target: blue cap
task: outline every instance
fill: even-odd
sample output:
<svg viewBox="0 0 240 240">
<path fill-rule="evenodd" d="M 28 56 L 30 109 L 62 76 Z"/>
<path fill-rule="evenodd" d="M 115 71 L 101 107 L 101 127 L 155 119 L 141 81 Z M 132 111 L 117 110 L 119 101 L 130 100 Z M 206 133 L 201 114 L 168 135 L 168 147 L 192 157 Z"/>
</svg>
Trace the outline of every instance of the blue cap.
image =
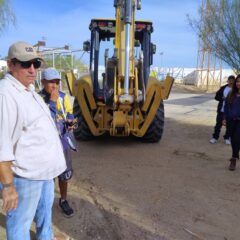
<svg viewBox="0 0 240 240">
<path fill-rule="evenodd" d="M 59 79 L 60 81 L 61 78 L 59 73 L 56 69 L 52 68 L 46 68 L 48 69 L 44 69 L 42 72 L 42 76 L 41 78 L 48 81 L 56 79 Z"/>
</svg>

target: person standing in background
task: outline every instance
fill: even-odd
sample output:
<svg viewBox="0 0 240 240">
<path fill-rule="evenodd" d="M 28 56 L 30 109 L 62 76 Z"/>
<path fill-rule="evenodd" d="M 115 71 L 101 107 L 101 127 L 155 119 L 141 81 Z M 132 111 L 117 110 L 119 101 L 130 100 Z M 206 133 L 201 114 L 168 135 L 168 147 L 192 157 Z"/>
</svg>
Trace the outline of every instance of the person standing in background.
<svg viewBox="0 0 240 240">
<path fill-rule="evenodd" d="M 60 192 L 59 206 L 61 209 L 65 217 L 71 217 L 74 215 L 74 211 L 70 206 L 67 200 L 67 196 L 68 182 L 72 177 L 73 173 L 71 157 L 71 149 L 68 143 L 67 136 L 68 131 L 73 125 L 74 118 L 72 106 L 68 95 L 63 92 L 59 90 L 60 81 L 61 77 L 57 70 L 53 68 L 48 68 L 42 71 L 42 79 L 43 89 L 39 93 L 43 98 L 45 102 L 48 106 L 50 110 L 52 118 L 53 118 L 57 127 L 62 144 L 67 165 L 67 169 L 62 173 L 58 176 L 58 180 Z"/>
<path fill-rule="evenodd" d="M 216 93 L 215 100 L 216 100 L 220 103 L 218 103 L 217 111 L 216 124 L 214 128 L 214 132 L 211 139 L 210 138 L 210 143 L 214 144 L 217 143 L 218 139 L 219 139 L 220 133 L 222 126 L 223 119 L 224 113 L 224 108 L 225 100 L 229 93 L 232 88 L 233 81 L 235 80 L 235 77 L 232 75 L 228 77 L 228 79 L 227 84 L 221 87 Z M 224 134 L 224 140 L 225 144 L 230 145 L 231 143 L 229 130 L 228 123 L 226 126 L 225 136 Z"/>
<path fill-rule="evenodd" d="M 226 103 L 224 109 L 224 115 L 225 115 L 224 119 L 223 124 L 228 124 L 229 126 L 231 141 L 232 152 L 232 156 L 230 160 L 229 170 L 233 172 L 236 168 L 236 161 L 239 160 L 240 142 L 240 74 L 239 74 L 233 83 L 233 87 L 231 92 L 226 100 Z"/>
</svg>

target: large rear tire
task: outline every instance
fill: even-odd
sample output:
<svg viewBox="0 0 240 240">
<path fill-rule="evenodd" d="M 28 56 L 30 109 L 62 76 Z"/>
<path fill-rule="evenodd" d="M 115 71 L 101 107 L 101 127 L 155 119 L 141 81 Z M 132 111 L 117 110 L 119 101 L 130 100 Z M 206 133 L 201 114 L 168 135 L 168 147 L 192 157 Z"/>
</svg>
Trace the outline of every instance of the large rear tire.
<svg viewBox="0 0 240 240">
<path fill-rule="evenodd" d="M 77 140 L 86 141 L 90 140 L 94 137 L 93 136 L 84 118 L 80 107 L 78 103 L 77 99 L 74 100 L 73 111 L 74 117 L 77 118 L 78 127 L 73 131 L 74 135 L 74 136 Z"/>
<path fill-rule="evenodd" d="M 155 116 L 147 131 L 144 136 L 143 135 L 142 141 L 151 143 L 155 143 L 160 141 L 162 137 L 164 126 L 164 107 L 163 100 L 160 104 Z"/>
</svg>

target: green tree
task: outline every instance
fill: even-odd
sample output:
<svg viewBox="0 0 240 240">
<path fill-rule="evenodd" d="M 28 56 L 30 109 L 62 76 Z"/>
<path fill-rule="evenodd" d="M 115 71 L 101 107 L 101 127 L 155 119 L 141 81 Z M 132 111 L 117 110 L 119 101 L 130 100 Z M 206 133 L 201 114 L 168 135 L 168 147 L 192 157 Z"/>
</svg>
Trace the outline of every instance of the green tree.
<svg viewBox="0 0 240 240">
<path fill-rule="evenodd" d="M 15 22 L 16 18 L 14 13 L 10 5 L 10 0 L 0 0 L 0 34 L 11 24 L 15 24 Z"/>
<path fill-rule="evenodd" d="M 54 66 L 53 65 L 53 56 L 49 54 L 49 55 L 44 56 L 44 60 L 47 66 L 48 67 L 55 67 L 57 69 L 62 70 L 77 69 L 81 72 L 85 70 L 86 70 L 86 65 L 85 67 L 80 58 L 79 60 L 76 56 L 68 55 L 55 54 L 54 59 Z"/>
<path fill-rule="evenodd" d="M 240 72 L 240 0 L 207 0 L 205 8 L 200 7 L 199 11 L 202 19 L 198 20 L 189 18 L 190 25 L 194 28 L 200 38 L 204 43 L 204 45 L 214 53 L 217 57 L 221 59 L 234 69 L 236 73 Z"/>
<path fill-rule="evenodd" d="M 53 55 L 51 54 L 44 56 L 45 67 L 55 67 L 58 71 L 63 72 L 64 72 L 67 70 L 74 69 L 78 69 L 79 72 L 83 72 L 87 70 L 88 66 L 86 66 L 82 63 L 81 59 L 73 55 L 55 54 L 54 57 L 54 62 L 53 59 Z M 67 90 L 67 88 L 64 74 L 62 74 L 62 86 L 64 90 Z"/>
</svg>

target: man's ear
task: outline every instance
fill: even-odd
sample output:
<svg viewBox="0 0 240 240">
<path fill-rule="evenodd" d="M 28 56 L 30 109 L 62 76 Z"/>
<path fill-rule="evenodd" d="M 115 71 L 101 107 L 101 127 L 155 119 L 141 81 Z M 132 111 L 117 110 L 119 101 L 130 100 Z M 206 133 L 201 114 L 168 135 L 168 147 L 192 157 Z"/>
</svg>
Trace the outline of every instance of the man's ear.
<svg viewBox="0 0 240 240">
<path fill-rule="evenodd" d="M 11 71 L 11 70 L 14 65 L 12 61 L 11 60 L 7 60 L 7 65 L 9 70 Z"/>
</svg>

